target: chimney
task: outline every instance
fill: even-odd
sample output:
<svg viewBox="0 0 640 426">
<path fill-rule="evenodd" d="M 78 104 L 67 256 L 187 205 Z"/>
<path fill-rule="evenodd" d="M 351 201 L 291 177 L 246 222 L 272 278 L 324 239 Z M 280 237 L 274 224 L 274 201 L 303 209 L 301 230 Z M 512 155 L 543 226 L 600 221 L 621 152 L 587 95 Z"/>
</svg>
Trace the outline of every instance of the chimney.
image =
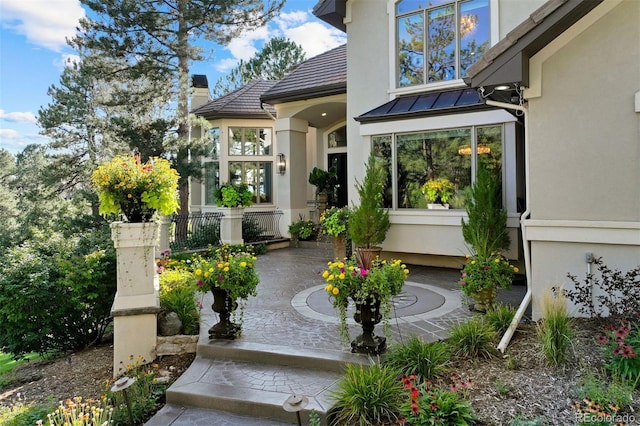
<svg viewBox="0 0 640 426">
<path fill-rule="evenodd" d="M 190 109 L 193 110 L 207 103 L 210 99 L 209 94 L 208 81 L 206 75 L 192 75 L 192 91 L 191 104 Z"/>
</svg>

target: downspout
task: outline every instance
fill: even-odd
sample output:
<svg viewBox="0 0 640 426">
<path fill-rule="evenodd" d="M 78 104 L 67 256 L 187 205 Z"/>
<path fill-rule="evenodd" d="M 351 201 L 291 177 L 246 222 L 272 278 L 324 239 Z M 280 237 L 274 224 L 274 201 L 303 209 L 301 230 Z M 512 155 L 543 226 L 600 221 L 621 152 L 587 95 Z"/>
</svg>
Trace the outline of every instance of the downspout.
<svg viewBox="0 0 640 426">
<path fill-rule="evenodd" d="M 277 119 L 271 113 L 267 108 L 265 108 L 264 104 L 261 100 L 260 104 L 260 108 L 275 122 Z"/>
<path fill-rule="evenodd" d="M 530 249 L 527 238 L 525 221 L 530 217 L 530 186 L 529 171 L 528 116 L 528 110 L 525 106 L 493 101 L 488 99 L 484 102 L 489 105 L 507 109 L 511 109 L 521 111 L 524 117 L 524 133 L 525 191 L 526 207 L 521 216 L 521 228 L 525 266 L 526 280 L 527 290 L 519 306 L 509 327 L 503 336 L 497 347 L 503 354 L 505 351 L 532 298 L 531 281 L 531 266 Z"/>
</svg>

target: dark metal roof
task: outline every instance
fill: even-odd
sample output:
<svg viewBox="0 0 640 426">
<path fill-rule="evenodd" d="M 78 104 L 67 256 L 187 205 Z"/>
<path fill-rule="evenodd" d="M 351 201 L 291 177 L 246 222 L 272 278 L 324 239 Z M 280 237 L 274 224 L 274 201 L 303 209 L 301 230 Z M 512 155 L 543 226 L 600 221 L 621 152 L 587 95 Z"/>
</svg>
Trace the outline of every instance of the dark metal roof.
<svg viewBox="0 0 640 426">
<path fill-rule="evenodd" d="M 210 101 L 192 111 L 195 115 L 203 117 L 210 120 L 221 118 L 269 118 L 269 115 L 260 107 L 263 106 L 273 115 L 277 114 L 271 105 L 261 105 L 260 96 L 275 85 L 276 81 L 252 80 L 244 86 L 219 98 Z"/>
<path fill-rule="evenodd" d="M 491 109 L 480 98 L 477 90 L 469 88 L 435 92 L 430 92 L 399 97 L 384 104 L 355 118 L 359 122 L 363 123 L 387 121 L 401 119 L 417 118 L 427 116 L 449 114 L 484 109 Z"/>
<path fill-rule="evenodd" d="M 320 0 L 314 8 L 312 14 L 332 26 L 346 33 L 346 26 L 343 21 L 346 14 L 346 0 Z"/>
<path fill-rule="evenodd" d="M 485 53 L 477 62 L 467 69 L 467 76 L 464 81 L 470 86 L 478 88 L 482 87 L 489 88 L 505 84 L 521 84 L 525 86 L 529 86 L 529 59 L 580 19 L 600 4 L 604 0 L 550 0 L 533 12 L 530 16 Z"/>
<path fill-rule="evenodd" d="M 346 44 L 345 44 L 307 60 L 298 65 L 292 72 L 279 81 L 269 90 L 261 96 L 261 101 L 273 104 L 323 97 L 346 93 L 347 77 Z"/>
</svg>

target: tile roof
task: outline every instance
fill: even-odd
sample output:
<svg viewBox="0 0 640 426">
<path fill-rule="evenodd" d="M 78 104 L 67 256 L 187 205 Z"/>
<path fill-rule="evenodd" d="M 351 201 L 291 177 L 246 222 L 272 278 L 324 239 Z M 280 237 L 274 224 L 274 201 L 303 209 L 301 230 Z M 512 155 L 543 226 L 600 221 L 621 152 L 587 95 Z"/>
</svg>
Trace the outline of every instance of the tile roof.
<svg viewBox="0 0 640 426">
<path fill-rule="evenodd" d="M 192 111 L 195 115 L 203 117 L 207 119 L 230 118 L 269 118 L 269 115 L 260 107 L 263 106 L 273 115 L 276 113 L 274 108 L 270 105 L 261 103 L 260 97 L 277 83 L 276 81 L 256 80 L 252 80 L 244 86 L 219 98 L 210 101 Z"/>
<path fill-rule="evenodd" d="M 279 81 L 268 91 L 261 96 L 262 101 L 274 104 L 327 96 L 346 93 L 347 72 L 346 45 L 345 44 L 307 60 L 298 65 L 292 72 Z"/>
<path fill-rule="evenodd" d="M 363 123 L 385 121 L 455 113 L 488 108 L 481 99 L 476 89 L 466 88 L 465 89 L 431 92 L 417 94 L 406 96 L 398 97 L 359 116 L 355 120 Z"/>
</svg>

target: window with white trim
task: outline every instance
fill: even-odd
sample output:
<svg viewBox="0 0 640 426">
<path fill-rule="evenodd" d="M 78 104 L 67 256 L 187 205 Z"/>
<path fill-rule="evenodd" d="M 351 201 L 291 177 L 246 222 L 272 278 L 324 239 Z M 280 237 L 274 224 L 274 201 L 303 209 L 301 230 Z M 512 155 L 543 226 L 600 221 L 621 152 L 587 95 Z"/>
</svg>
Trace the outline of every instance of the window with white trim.
<svg viewBox="0 0 640 426">
<path fill-rule="evenodd" d="M 241 162 L 229 162 L 229 182 L 235 184 L 239 184 L 243 182 L 247 184 L 249 190 L 253 192 L 254 196 L 253 200 L 255 204 L 268 203 L 272 203 L 273 185 L 273 163 L 269 161 L 265 162 L 255 161 L 245 161 Z"/>
<path fill-rule="evenodd" d="M 401 0 L 396 3 L 396 52 L 397 56 L 396 79 L 397 88 L 465 78 L 467 68 L 480 58 L 490 46 L 490 15 L 489 0 Z"/>
<path fill-rule="evenodd" d="M 428 199 L 427 182 L 446 179 L 450 184 L 450 195 L 443 204 L 448 204 L 449 209 L 464 209 L 464 203 L 469 194 L 470 187 L 475 178 L 477 169 L 481 167 L 491 171 L 502 181 L 503 147 L 503 125 L 478 126 L 386 135 L 377 135 L 372 137 L 372 147 L 374 154 L 386 162 L 388 174 L 387 185 L 384 191 L 384 206 L 399 209 L 426 209 L 437 200 Z"/>
</svg>

